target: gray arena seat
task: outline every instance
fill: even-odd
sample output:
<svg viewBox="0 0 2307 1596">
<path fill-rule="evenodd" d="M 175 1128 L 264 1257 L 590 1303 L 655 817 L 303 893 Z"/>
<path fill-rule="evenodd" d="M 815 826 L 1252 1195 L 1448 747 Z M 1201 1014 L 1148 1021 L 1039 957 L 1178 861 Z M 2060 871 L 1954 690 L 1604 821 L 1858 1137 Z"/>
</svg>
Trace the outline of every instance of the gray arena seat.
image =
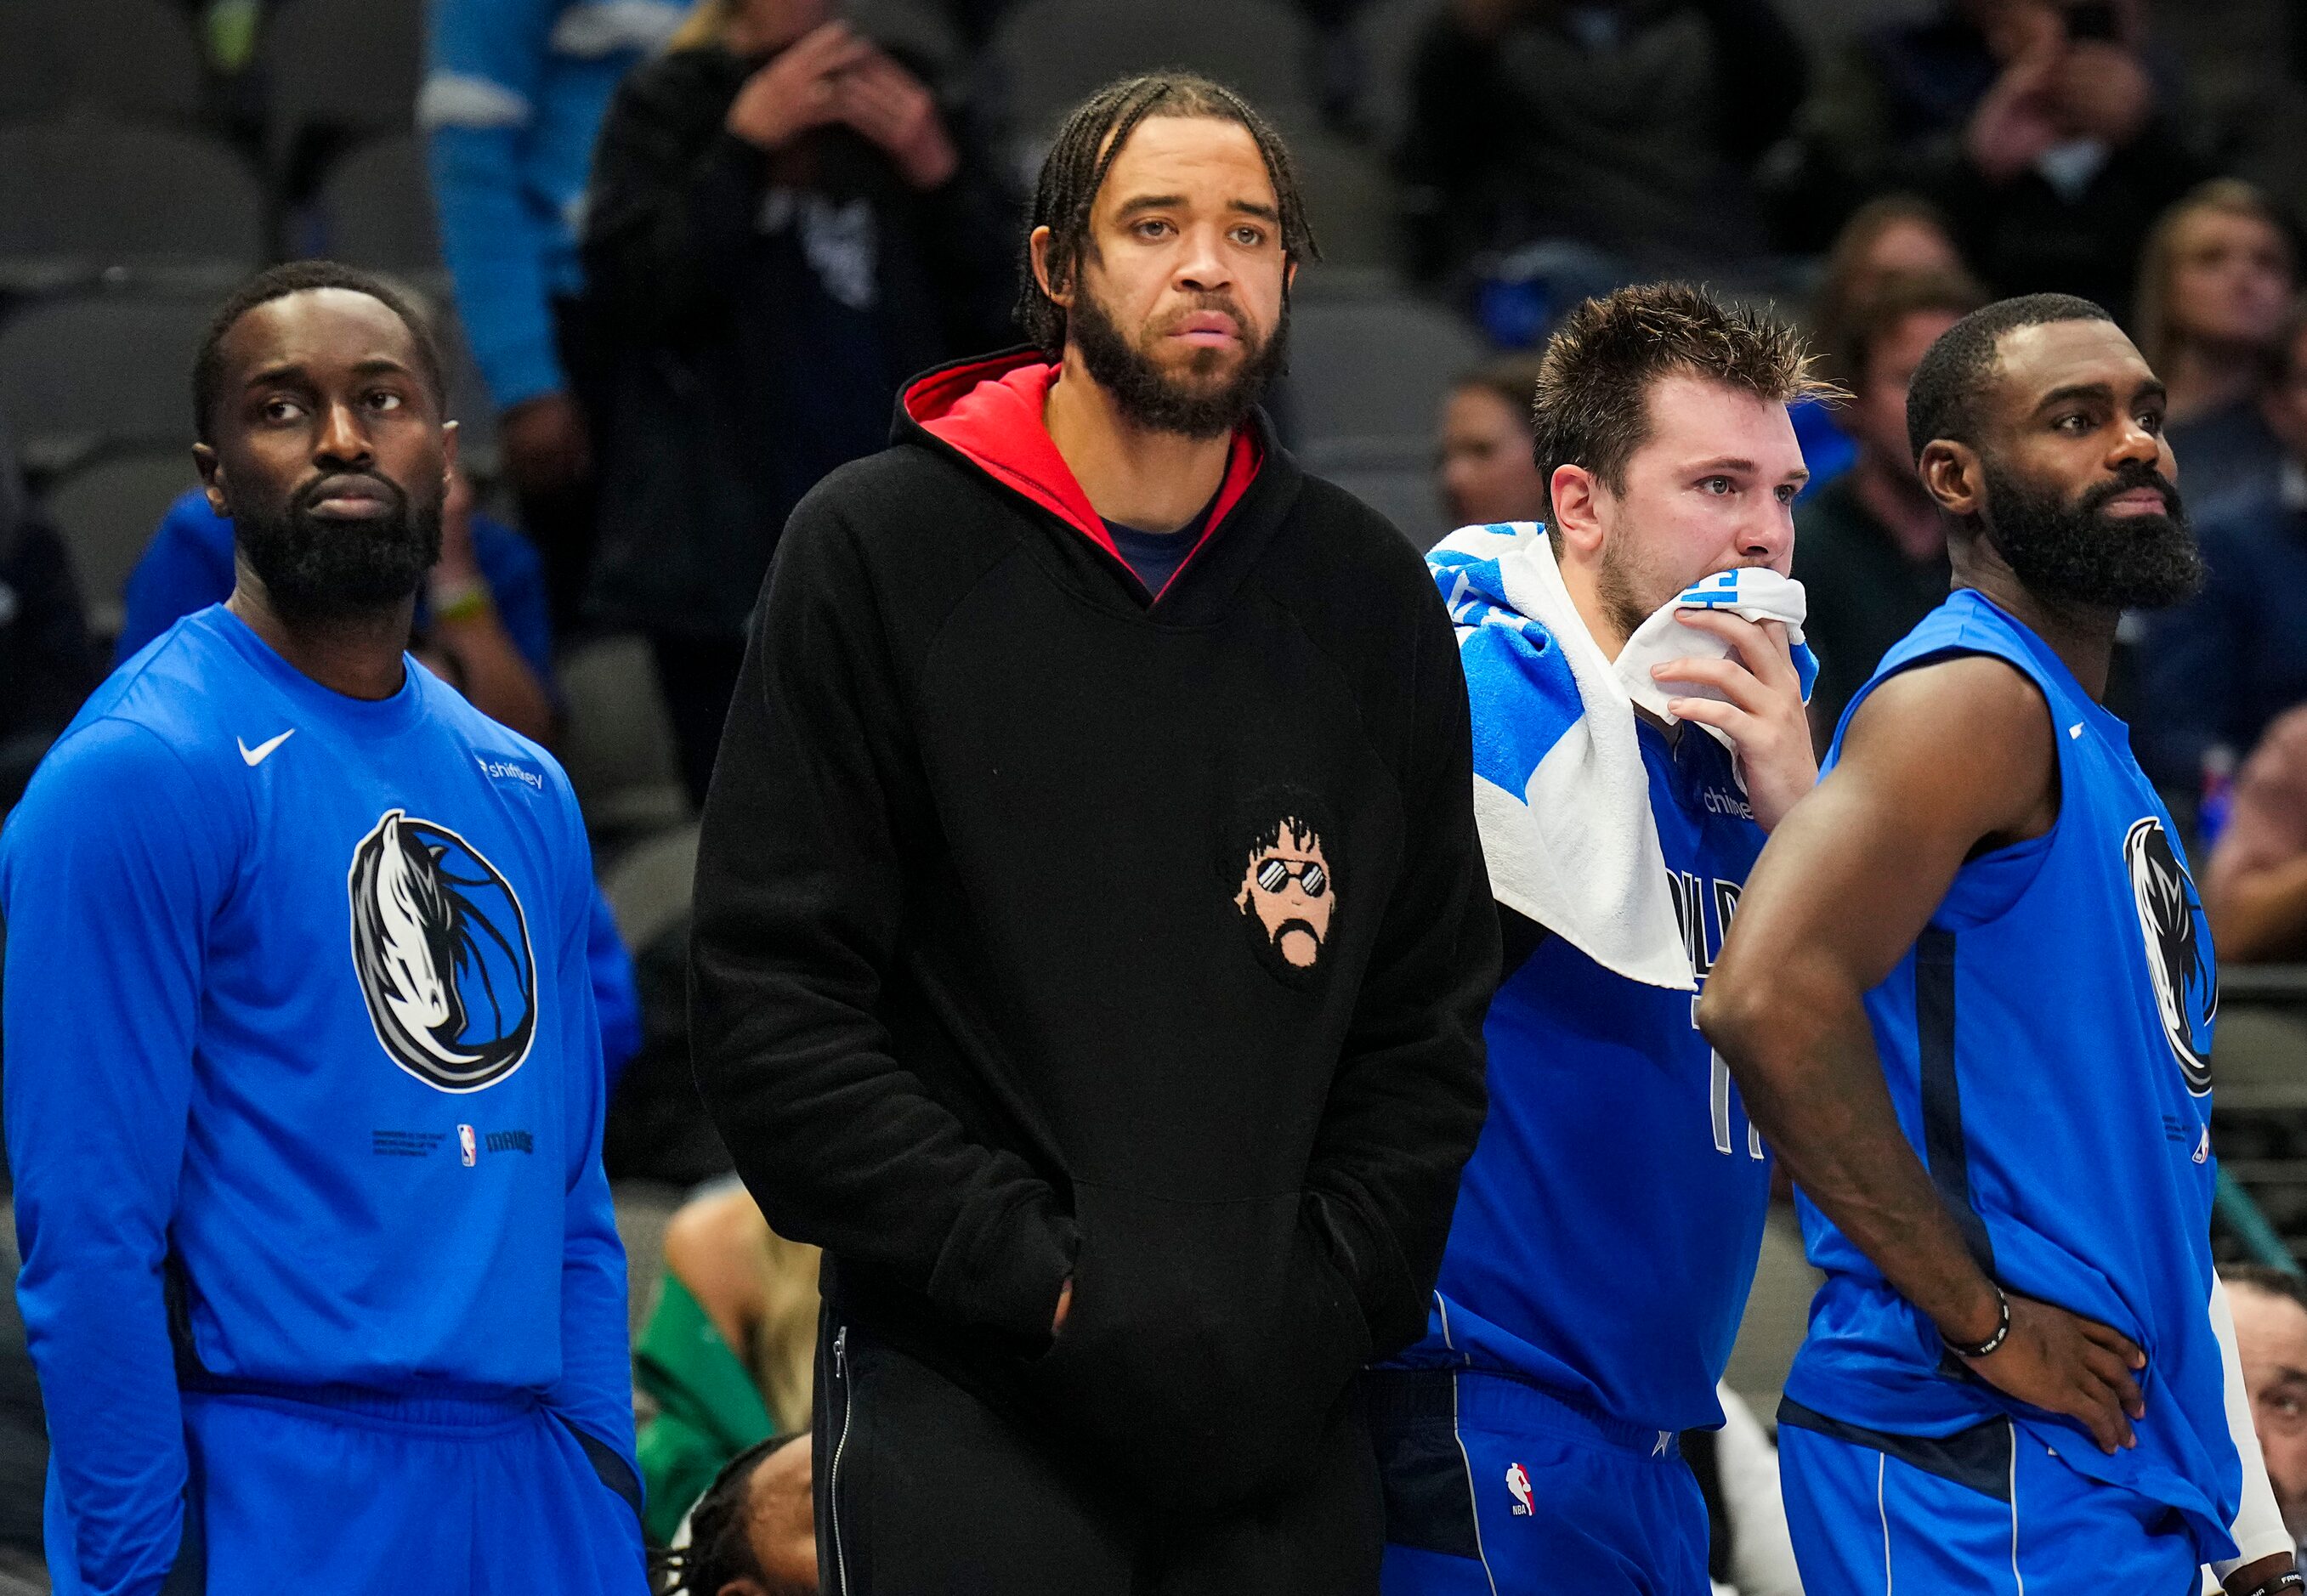
<svg viewBox="0 0 2307 1596">
<path fill-rule="evenodd" d="M 381 138 L 357 147 L 331 166 L 321 185 L 314 207 L 313 247 L 316 253 L 366 268 L 401 272 L 438 272 L 442 262 L 423 141 L 412 132 Z"/>
<path fill-rule="evenodd" d="M 1487 347 L 1478 335 L 1458 318 L 1429 303 L 1396 294 L 1312 300 L 1294 307 L 1291 346 L 1290 404 L 1301 444 L 1398 443 L 1431 438 L 1442 402 L 1455 377 L 1487 356 Z"/>
<path fill-rule="evenodd" d="M 602 876 L 602 889 L 626 948 L 635 955 L 689 914 L 693 892 L 699 831 L 693 822 L 654 836 L 625 851 Z"/>
<path fill-rule="evenodd" d="M 27 277 L 50 273 L 64 282 L 116 269 L 162 280 L 183 277 L 220 286 L 252 269 L 270 255 L 268 200 L 263 185 L 229 145 L 196 132 L 79 112 L 54 118 L 0 127 L 0 282 L 25 287 Z"/>
<path fill-rule="evenodd" d="M 1359 10 L 1350 25 L 1359 79 L 1354 102 L 1355 119 L 1384 149 L 1398 147 L 1407 129 L 1411 113 L 1411 70 L 1419 41 L 1431 18 L 1441 9 L 1445 0 L 1374 0 Z"/>
<path fill-rule="evenodd" d="M 45 495 L 46 508 L 71 552 L 94 631 L 107 637 L 117 636 L 122 621 L 124 585 L 167 508 L 187 489 L 199 482 L 188 445 L 171 449 L 146 448 L 107 456 L 68 474 Z"/>
<path fill-rule="evenodd" d="M 1310 25 L 1283 0 L 1163 0 L 1162 4 L 1115 4 L 1110 0 L 1023 0 L 1005 15 L 989 45 L 987 61 L 1014 135 L 1037 151 L 1045 145 L 1067 109 L 1113 78 L 1160 67 L 1185 68 L 1213 77 L 1244 95 L 1276 124 L 1292 130 L 1312 126 L 1317 121 L 1308 81 L 1315 45 Z"/>
<path fill-rule="evenodd" d="M 0 323 L 0 417 L 16 438 L 27 465 L 38 472 L 58 470 L 108 444 L 187 448 L 193 434 L 189 373 L 213 307 L 210 300 L 94 293 L 35 303 Z"/>
<path fill-rule="evenodd" d="M 1422 553 L 1452 530 L 1435 487 L 1431 465 L 1403 458 L 1394 463 L 1344 464 L 1325 467 L 1312 458 L 1306 462 L 1308 468 L 1351 492 L 1387 518 Z"/>
<path fill-rule="evenodd" d="M 139 115 L 192 117 L 202 110 L 207 90 L 207 72 L 188 7 L 165 0 L 7 0 L 0 5 L 0 117 L 11 118 L 56 113 L 73 107 L 99 107 Z"/>
<path fill-rule="evenodd" d="M 317 133 L 357 138 L 410 130 L 422 68 L 424 18 L 420 0 L 282 0 L 266 17 L 257 46 L 258 64 L 269 85 L 270 115 L 268 140 L 276 159 L 284 163 L 307 137 Z"/>
<path fill-rule="evenodd" d="M 559 753 L 597 845 L 644 836 L 681 825 L 690 818 L 690 807 L 679 777 L 674 740 L 647 643 L 636 636 L 618 636 L 583 644 L 562 657 L 556 673 L 566 717 Z"/>
<path fill-rule="evenodd" d="M 1290 142 L 1310 220 L 1321 247 L 1324 267 L 1390 271 L 1401 260 L 1401 205 L 1398 187 L 1383 161 L 1334 134 L 1315 132 L 1294 136 Z"/>
</svg>

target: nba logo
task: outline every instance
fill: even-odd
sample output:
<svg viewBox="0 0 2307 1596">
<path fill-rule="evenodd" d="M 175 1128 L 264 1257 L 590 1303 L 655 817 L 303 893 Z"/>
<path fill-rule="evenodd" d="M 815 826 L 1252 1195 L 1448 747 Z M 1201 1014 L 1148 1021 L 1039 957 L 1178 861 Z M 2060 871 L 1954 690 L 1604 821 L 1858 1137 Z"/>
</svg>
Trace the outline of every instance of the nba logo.
<svg viewBox="0 0 2307 1596">
<path fill-rule="evenodd" d="M 467 1124 L 459 1124 L 457 1128 L 463 1165 L 467 1167 L 473 1167 L 476 1162 L 476 1139 L 473 1128 Z"/>
<path fill-rule="evenodd" d="M 1511 1513 L 1521 1517 L 1533 1514 L 1532 1493 L 1530 1479 L 1522 1464 L 1514 1462 L 1505 1472 L 1505 1481 L 1516 1502 Z"/>
</svg>

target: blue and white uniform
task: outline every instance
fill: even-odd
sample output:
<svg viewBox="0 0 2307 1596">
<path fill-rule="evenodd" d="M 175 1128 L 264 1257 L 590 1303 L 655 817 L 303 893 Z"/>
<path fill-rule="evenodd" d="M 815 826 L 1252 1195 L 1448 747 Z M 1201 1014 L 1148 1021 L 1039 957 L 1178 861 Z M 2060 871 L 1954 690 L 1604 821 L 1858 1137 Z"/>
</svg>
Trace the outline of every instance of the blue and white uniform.
<svg viewBox="0 0 2307 1596">
<path fill-rule="evenodd" d="M 1548 935 L 1516 969 L 1509 919 L 1509 969 L 1488 1014 L 1489 1116 L 1463 1179 L 1427 1337 L 1370 1379 L 1388 1506 L 1387 1596 L 1548 1590 L 1704 1596 L 1707 1587 L 1707 1509 L 1678 1448 L 1679 1431 L 1723 1423 L 1717 1394 L 1752 1280 L 1768 1205 L 1771 1165 L 1725 1070 L 1693 1022 L 1696 992 L 1647 985 L 1606 968 L 1560 935 Z M 1725 747 L 1689 723 L 1676 739 L 1637 720 L 1647 796 L 1692 971 L 1702 984 L 1762 841 Z M 1585 705 L 1557 641 L 1536 617 L 1515 614 L 1479 564 L 1437 562 L 1458 619 L 1473 715 L 1477 778 L 1516 794 Z M 1469 614 L 1470 602 L 1488 606 L 1490 625 Z"/>
<path fill-rule="evenodd" d="M 114 674 L 54 747 L 0 837 L 0 909 L 7 919 L 5 1120 L 24 1261 L 18 1289 L 53 1436 L 47 1548 L 59 1592 L 128 1596 L 176 1589 L 620 1592 L 645 1590 L 636 1508 L 624 1266 L 600 1160 L 604 1085 L 587 963 L 590 860 L 575 800 L 558 766 L 410 661 L 399 692 L 378 703 L 346 698 L 295 670 L 221 605 L 186 617 Z"/>
<path fill-rule="evenodd" d="M 1934 1327 L 1822 1214 L 1800 1205 L 1810 1257 L 1826 1274 L 1780 1413 L 1786 1499 L 1806 1584 L 1837 1592 L 2183 1592 L 2204 1562 L 2222 1569 L 2291 1548 L 2266 1483 L 2208 1241 L 2217 1166 L 2210 1153 L 2210 1050 L 2217 987 L 2208 926 L 2167 813 L 2131 755 L 2125 726 L 2088 696 L 2050 646 L 1976 591 L 1958 591 L 1891 653 L 1844 715 L 1843 730 L 1876 686 L 1899 671 L 1964 653 L 2003 659 L 2040 689 L 2056 733 L 2060 812 L 2049 833 L 1965 863 L 1918 942 L 1865 1003 L 1898 1118 L 1980 1265 L 2003 1285 L 2114 1327 L 2147 1352 L 2137 1448 L 2104 1455 L 2080 1424 L 2003 1397 L 1947 1353 Z"/>
</svg>

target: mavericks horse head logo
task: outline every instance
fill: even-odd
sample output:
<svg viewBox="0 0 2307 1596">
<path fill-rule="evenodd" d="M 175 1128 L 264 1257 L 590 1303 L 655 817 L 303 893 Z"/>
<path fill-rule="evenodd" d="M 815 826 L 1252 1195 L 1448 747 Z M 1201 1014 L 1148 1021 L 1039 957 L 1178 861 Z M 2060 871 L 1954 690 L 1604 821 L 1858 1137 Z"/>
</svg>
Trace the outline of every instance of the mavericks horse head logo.
<svg viewBox="0 0 2307 1596">
<path fill-rule="evenodd" d="M 454 831 L 389 809 L 356 848 L 348 876 L 353 955 L 358 981 L 378 1039 L 396 1064 L 438 1090 L 465 1093 L 492 1085 L 519 1067 L 528 1052 L 536 1024 L 536 972 L 522 908 L 510 885 L 487 859 Z"/>
<path fill-rule="evenodd" d="M 2149 815 L 2132 824 L 2125 838 L 2124 853 L 2164 1032 L 2192 1094 L 2209 1092 L 2211 1041 L 2217 1006 L 2217 984 L 2205 916 L 2194 885 L 2159 819 Z"/>
</svg>

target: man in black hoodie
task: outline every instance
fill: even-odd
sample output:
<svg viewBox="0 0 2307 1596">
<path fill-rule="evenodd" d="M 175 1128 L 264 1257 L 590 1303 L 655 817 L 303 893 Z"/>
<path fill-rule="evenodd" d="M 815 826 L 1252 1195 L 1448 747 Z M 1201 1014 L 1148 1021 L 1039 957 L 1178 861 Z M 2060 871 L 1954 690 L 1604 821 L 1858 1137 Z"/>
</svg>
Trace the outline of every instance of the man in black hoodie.
<svg viewBox="0 0 2307 1596">
<path fill-rule="evenodd" d="M 1420 1335 L 1457 1185 L 1484 1110 L 1480 1024 L 1497 970 L 1497 934 L 1473 823 L 1467 698 L 1446 615 L 1415 552 L 1380 516 L 1293 464 L 1255 405 L 1282 353 L 1289 276 L 1311 244 L 1285 149 L 1254 111 L 1215 84 L 1167 73 L 1112 85 L 1068 119 L 1041 175 L 1022 309 L 1039 346 L 930 372 L 904 392 L 894 448 L 834 473 L 797 508 L 769 574 L 706 809 L 698 883 L 692 1005 L 700 1085 L 749 1186 L 778 1231 L 827 1250 L 814 1464 L 826 1589 L 856 1596 L 965 1592 L 1336 1596 L 1376 1590 L 1382 1531 L 1373 1456 L 1351 1392 L 1358 1367 Z"/>
</svg>

